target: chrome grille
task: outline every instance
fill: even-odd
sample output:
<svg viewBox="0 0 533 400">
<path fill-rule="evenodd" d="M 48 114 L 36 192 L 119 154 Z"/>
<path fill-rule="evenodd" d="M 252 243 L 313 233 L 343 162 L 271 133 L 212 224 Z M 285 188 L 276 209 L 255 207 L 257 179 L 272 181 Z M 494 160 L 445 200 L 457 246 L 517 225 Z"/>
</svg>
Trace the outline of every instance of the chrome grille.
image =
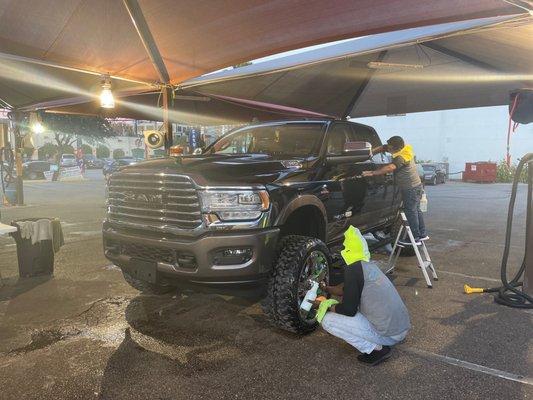
<svg viewBox="0 0 533 400">
<path fill-rule="evenodd" d="M 111 176 L 108 188 L 108 217 L 110 221 L 150 230 L 173 231 L 177 229 L 188 230 L 201 226 L 201 211 L 198 197 L 193 183 L 188 176 L 158 173 L 118 172 Z"/>
</svg>

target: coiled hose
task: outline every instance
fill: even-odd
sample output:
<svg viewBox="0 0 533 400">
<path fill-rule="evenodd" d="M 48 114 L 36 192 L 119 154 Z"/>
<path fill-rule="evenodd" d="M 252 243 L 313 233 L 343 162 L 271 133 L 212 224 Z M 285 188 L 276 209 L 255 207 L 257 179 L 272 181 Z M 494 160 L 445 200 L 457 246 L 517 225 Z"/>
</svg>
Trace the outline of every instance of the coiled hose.
<svg viewBox="0 0 533 400">
<path fill-rule="evenodd" d="M 518 288 L 523 285 L 519 280 L 524 273 L 526 266 L 526 256 L 524 255 L 521 267 L 511 281 L 507 281 L 507 270 L 508 258 L 510 250 L 511 234 L 515 202 L 519 180 L 523 169 L 526 164 L 533 161 L 533 153 L 527 153 L 520 161 L 517 167 L 513 182 L 507 220 L 504 250 L 501 265 L 501 278 L 503 286 L 498 288 L 495 300 L 497 303 L 518 308 L 533 308 L 533 298 Z M 528 186 L 527 207 L 531 207 L 533 203 L 532 200 L 532 183 L 529 179 Z M 533 213 L 532 210 L 528 209 L 526 223 L 526 227 L 530 227 Z M 528 241 L 528 235 L 533 234 L 526 228 L 526 234 L 525 242 L 527 247 Z M 529 176 L 531 177 L 533 173 L 530 169 Z M 533 249 L 528 250 L 533 252 Z"/>
<path fill-rule="evenodd" d="M 517 167 L 513 182 L 508 212 L 506 230 L 504 250 L 501 263 L 501 276 L 502 286 L 494 288 L 471 288 L 465 284 L 465 293 L 498 293 L 495 297 L 495 302 L 511 307 L 529 309 L 533 309 L 533 298 L 520 289 L 524 285 L 519 280 L 524 273 L 526 266 L 526 257 L 525 254 L 520 268 L 511 281 L 507 281 L 507 266 L 510 247 L 514 209 L 517 191 L 520 176 L 526 164 L 533 161 L 533 153 L 527 153 L 520 161 Z M 529 170 L 527 207 L 532 207 L 533 203 L 533 184 L 530 179 L 533 175 L 533 171 Z M 533 211 L 528 209 L 527 214 L 526 227 L 530 227 L 533 215 Z M 525 242 L 527 248 L 528 240 L 528 235 L 533 234 L 526 229 L 526 235 Z M 533 252 L 533 249 L 528 250 Z"/>
</svg>

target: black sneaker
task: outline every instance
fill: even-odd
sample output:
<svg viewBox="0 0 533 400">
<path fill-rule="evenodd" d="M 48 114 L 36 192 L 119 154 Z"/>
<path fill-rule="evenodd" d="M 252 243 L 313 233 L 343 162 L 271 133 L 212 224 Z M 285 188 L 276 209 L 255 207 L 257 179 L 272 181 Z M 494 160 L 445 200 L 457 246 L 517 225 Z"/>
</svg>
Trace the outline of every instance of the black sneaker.
<svg viewBox="0 0 533 400">
<path fill-rule="evenodd" d="M 368 354 L 361 354 L 356 358 L 361 362 L 373 366 L 377 365 L 382 362 L 389 358 L 392 354 L 391 347 L 389 346 L 383 346 L 381 350 L 375 350 Z"/>
<path fill-rule="evenodd" d="M 408 239 L 401 239 L 398 241 L 398 245 L 404 247 L 408 247 L 412 246 L 412 244 L 410 240 Z M 421 242 L 419 239 L 415 239 L 415 243 L 417 246 L 421 246 L 422 243 Z"/>
</svg>

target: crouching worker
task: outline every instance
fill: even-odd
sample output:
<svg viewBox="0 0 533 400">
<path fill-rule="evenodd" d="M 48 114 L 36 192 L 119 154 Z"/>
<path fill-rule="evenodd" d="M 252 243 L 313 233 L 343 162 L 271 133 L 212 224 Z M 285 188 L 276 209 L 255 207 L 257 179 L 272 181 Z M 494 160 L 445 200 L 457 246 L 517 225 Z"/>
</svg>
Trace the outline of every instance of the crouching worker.
<svg viewBox="0 0 533 400">
<path fill-rule="evenodd" d="M 357 228 L 350 226 L 344 235 L 344 250 L 340 253 L 346 264 L 344 271 L 344 283 L 336 286 L 323 286 L 322 289 L 334 296 L 342 297 L 342 302 L 332 299 L 324 300 L 318 304 L 317 318 L 325 331 L 344 340 L 361 352 L 357 359 L 361 362 L 372 365 L 376 365 L 390 357 L 391 353 L 391 347 L 404 339 L 410 328 L 410 321 L 407 309 L 392 283 L 374 263 L 369 262 L 370 255 L 366 241 Z"/>
</svg>

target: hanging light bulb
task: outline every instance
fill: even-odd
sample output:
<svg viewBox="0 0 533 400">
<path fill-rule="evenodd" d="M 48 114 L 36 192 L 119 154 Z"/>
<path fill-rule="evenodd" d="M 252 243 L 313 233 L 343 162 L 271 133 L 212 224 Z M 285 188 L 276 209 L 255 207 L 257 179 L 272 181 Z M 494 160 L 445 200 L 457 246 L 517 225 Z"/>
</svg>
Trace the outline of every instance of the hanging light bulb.
<svg viewBox="0 0 533 400">
<path fill-rule="evenodd" d="M 38 134 L 44 133 L 45 129 L 41 122 L 35 122 L 37 123 L 33 124 L 32 129 L 33 133 Z"/>
<path fill-rule="evenodd" d="M 31 113 L 30 114 L 30 128 L 32 132 L 36 134 L 40 134 L 44 132 L 45 128 L 43 124 L 42 125 L 41 117 L 38 113 L 34 112 L 33 112 Z"/>
<path fill-rule="evenodd" d="M 113 108 L 115 107 L 115 103 L 113 95 L 111 89 L 111 84 L 110 80 L 108 76 L 105 76 L 102 82 L 102 90 L 100 96 L 100 104 L 102 108 Z"/>
</svg>

